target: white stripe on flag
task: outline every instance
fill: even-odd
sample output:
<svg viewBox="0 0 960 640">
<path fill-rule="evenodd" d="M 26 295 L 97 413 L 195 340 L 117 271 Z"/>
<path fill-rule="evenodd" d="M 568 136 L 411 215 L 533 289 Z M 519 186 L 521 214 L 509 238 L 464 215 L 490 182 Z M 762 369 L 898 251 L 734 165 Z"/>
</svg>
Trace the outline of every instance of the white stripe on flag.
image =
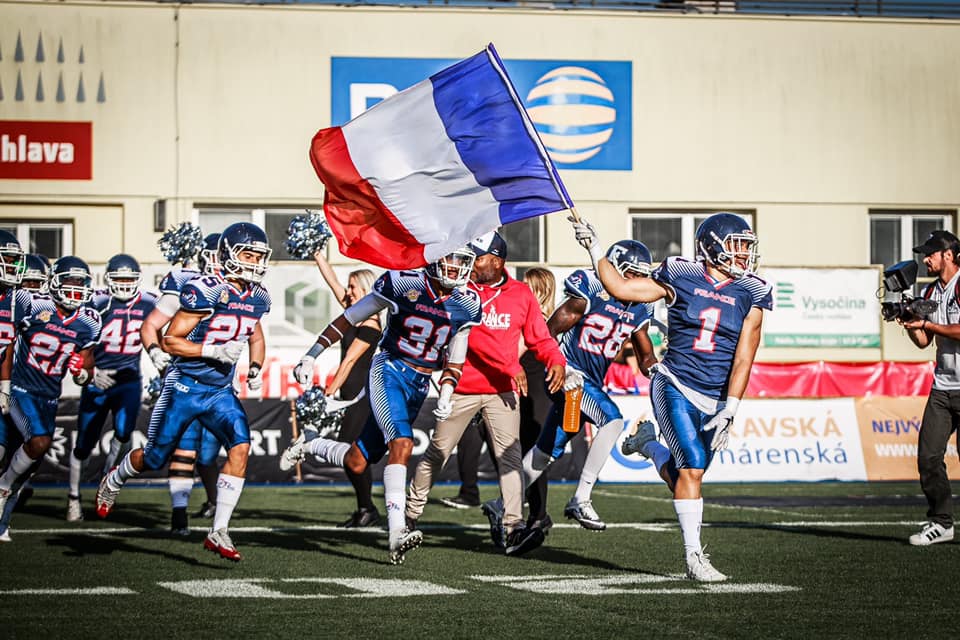
<svg viewBox="0 0 960 640">
<path fill-rule="evenodd" d="M 450 230 L 456 227 L 458 237 L 471 239 L 500 226 L 499 204 L 489 189 L 478 184 L 472 172 L 465 166 L 436 111 L 432 94 L 432 84 L 427 79 L 371 109 L 341 128 L 358 174 L 366 177 L 383 203 L 424 247 L 426 261 L 434 261 L 465 243 L 450 244 Z"/>
</svg>

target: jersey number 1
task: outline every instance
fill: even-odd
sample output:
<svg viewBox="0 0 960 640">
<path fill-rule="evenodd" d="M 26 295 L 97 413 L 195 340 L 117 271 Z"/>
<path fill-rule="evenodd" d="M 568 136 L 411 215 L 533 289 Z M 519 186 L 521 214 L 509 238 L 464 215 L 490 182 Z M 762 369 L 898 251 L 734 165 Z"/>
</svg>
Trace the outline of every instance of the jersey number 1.
<svg viewBox="0 0 960 640">
<path fill-rule="evenodd" d="M 709 307 L 701 312 L 699 316 L 701 324 L 700 331 L 693 344 L 693 349 L 697 351 L 706 352 L 714 352 L 716 345 L 714 338 L 719 324 L 721 309 L 714 307 Z"/>
</svg>

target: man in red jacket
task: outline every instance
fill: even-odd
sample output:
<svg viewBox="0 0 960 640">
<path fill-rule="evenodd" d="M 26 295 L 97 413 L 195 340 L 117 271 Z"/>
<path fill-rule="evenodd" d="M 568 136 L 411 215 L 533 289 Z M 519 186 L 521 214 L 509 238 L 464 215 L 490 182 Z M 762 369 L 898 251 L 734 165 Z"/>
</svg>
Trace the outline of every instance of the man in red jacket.
<svg viewBox="0 0 960 640">
<path fill-rule="evenodd" d="M 429 447 L 419 462 L 410 485 L 406 508 L 406 518 L 416 521 L 422 514 L 431 486 L 474 415 L 480 411 L 488 427 L 499 470 L 504 506 L 503 526 L 506 533 L 504 548 L 507 555 L 519 555 L 542 545 L 544 533 L 538 528 L 526 528 L 522 513 L 523 491 L 522 464 L 519 436 L 520 417 L 518 395 L 526 395 L 527 383 L 525 373 L 519 361 L 520 338 L 547 368 L 546 382 L 552 393 L 565 385 L 566 362 L 556 341 L 551 337 L 536 298 L 528 286 L 509 276 L 504 267 L 507 251 L 507 244 L 499 233 L 492 232 L 471 242 L 468 246 L 477 256 L 468 286 L 479 294 L 482 306 L 482 323 L 471 330 L 466 359 L 456 391 L 449 397 L 440 396 L 435 414 L 438 419 Z"/>
</svg>

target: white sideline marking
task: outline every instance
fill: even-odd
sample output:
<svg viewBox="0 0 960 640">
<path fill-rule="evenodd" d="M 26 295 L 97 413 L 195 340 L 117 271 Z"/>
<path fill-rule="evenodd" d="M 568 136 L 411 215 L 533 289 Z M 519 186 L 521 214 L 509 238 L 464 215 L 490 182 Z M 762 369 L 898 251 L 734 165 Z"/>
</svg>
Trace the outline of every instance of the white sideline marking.
<svg viewBox="0 0 960 640">
<path fill-rule="evenodd" d="M 30 589 L 0 590 L 0 595 L 136 595 L 137 592 L 125 587 L 92 587 L 90 588 L 73 588 L 51 589 Z"/>
<path fill-rule="evenodd" d="M 471 578 L 482 582 L 495 583 L 518 590 L 542 594 L 613 595 L 624 594 L 647 595 L 679 594 L 728 593 L 777 593 L 799 591 L 799 587 L 764 583 L 743 583 L 707 584 L 692 582 L 679 574 L 658 575 L 641 573 L 603 576 L 585 576 L 579 575 L 557 576 L 553 575 L 537 576 L 471 576 Z M 679 582 L 683 584 L 673 587 L 661 586 L 670 582 Z M 652 588 L 645 585 L 659 585 Z"/>
<path fill-rule="evenodd" d="M 61 528 L 27 529 L 10 529 L 13 535 L 119 535 L 133 533 L 152 533 L 162 537 L 169 537 L 169 530 L 164 528 L 117 527 L 111 528 L 78 528 L 65 527 Z M 916 520 L 884 521 L 820 521 L 799 520 L 795 521 L 778 521 L 766 523 L 746 523 L 758 526 L 797 527 L 878 527 L 921 526 L 925 521 Z M 259 526 L 230 528 L 230 533 L 257 533 L 346 532 L 344 528 L 333 525 L 312 525 L 299 527 L 267 527 Z M 642 523 L 638 522 L 612 523 L 607 522 L 607 529 L 624 529 L 651 532 L 666 532 L 675 531 L 679 526 L 675 523 Z M 425 524 L 417 526 L 422 531 L 459 530 L 468 530 L 489 531 L 489 525 Z M 383 534 L 385 530 L 378 527 L 365 527 L 348 530 L 354 532 Z M 575 523 L 558 523 L 553 525 L 553 529 L 581 529 L 580 525 Z M 198 527 L 192 531 L 198 534 L 206 529 Z M 708 522 L 703 522 L 702 527 L 713 526 Z"/>
</svg>

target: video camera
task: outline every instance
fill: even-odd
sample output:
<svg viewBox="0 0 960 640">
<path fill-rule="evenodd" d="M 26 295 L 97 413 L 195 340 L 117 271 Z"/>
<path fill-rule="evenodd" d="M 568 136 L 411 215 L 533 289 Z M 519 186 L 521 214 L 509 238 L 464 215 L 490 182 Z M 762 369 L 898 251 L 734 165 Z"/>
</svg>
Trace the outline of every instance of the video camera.
<svg viewBox="0 0 960 640">
<path fill-rule="evenodd" d="M 937 301 L 914 297 L 907 292 L 916 282 L 918 270 L 918 264 L 913 260 L 906 260 L 893 265 L 883 271 L 883 288 L 887 293 L 900 294 L 900 299 L 895 301 L 881 301 L 881 316 L 886 321 L 919 319 L 936 311 L 938 307 Z"/>
</svg>

